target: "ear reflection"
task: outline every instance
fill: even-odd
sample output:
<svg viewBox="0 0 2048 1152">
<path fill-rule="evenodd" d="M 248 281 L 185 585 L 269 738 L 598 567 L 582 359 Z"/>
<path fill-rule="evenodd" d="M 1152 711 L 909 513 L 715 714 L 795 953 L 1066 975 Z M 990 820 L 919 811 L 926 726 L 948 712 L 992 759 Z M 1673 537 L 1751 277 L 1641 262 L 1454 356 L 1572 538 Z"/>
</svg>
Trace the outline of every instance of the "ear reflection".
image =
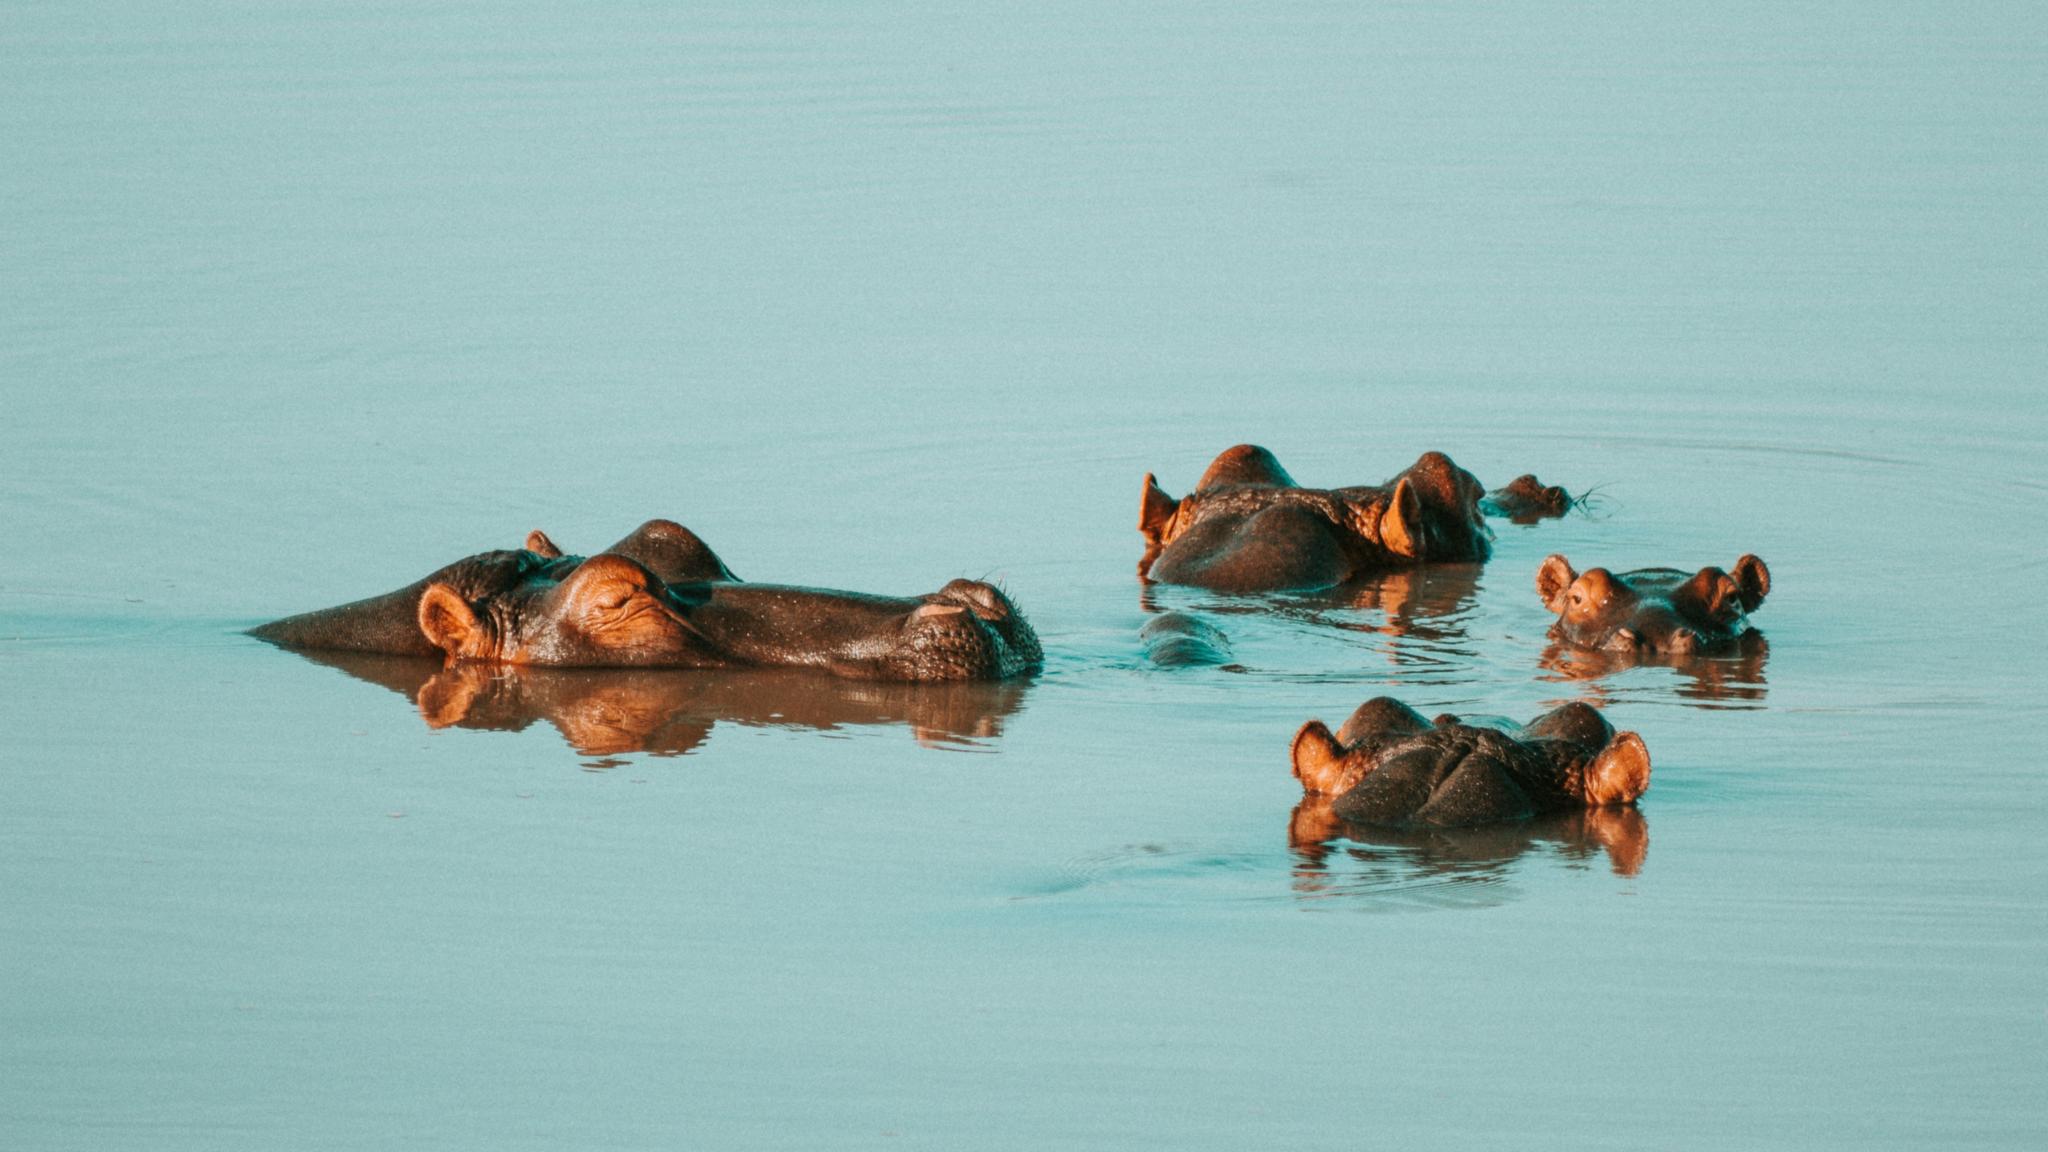
<svg viewBox="0 0 2048 1152">
<path fill-rule="evenodd" d="M 1578 683 L 1588 702 L 1598 706 L 1613 702 L 1615 694 L 1602 680 L 1633 668 L 1646 666 L 1670 668 L 1680 678 L 1674 692 L 1682 699 L 1706 702 L 1702 705 L 1740 706 L 1763 701 L 1767 693 L 1765 671 L 1770 646 L 1761 632 L 1750 631 L 1738 638 L 1732 651 L 1707 655 L 1589 650 L 1552 642 L 1538 659 L 1548 681 Z"/>
<path fill-rule="evenodd" d="M 1633 807 L 1587 809 L 1510 822 L 1455 829 L 1401 830 L 1353 824 L 1335 816 L 1327 799 L 1305 796 L 1289 816 L 1288 843 L 1295 858 L 1293 888 L 1300 897 L 1380 896 L 1399 889 L 1416 887 L 1431 880 L 1480 884 L 1504 880 L 1520 857 L 1539 848 L 1571 861 L 1591 861 L 1603 855 L 1614 876 L 1636 876 L 1645 864 L 1649 843 L 1647 820 Z"/>
<path fill-rule="evenodd" d="M 431 660 L 332 652 L 304 652 L 304 657 L 398 692 L 413 700 L 428 727 L 520 731 L 542 719 L 553 725 L 576 752 L 596 757 L 638 752 L 683 755 L 703 746 L 717 723 L 833 730 L 850 726 L 905 725 L 922 745 L 935 746 L 969 744 L 999 736 L 1004 719 L 1019 709 L 1025 686 L 1016 682 L 915 684 L 856 682 L 794 670 L 702 670 L 549 668 L 465 662 L 445 668 Z"/>
</svg>

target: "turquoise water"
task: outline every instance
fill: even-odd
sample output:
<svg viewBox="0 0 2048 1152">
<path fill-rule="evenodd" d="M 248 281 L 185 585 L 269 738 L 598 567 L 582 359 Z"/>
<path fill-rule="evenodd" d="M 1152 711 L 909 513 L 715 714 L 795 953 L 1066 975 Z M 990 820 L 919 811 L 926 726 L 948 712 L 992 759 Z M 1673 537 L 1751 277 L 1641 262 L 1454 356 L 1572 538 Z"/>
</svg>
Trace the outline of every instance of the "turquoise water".
<svg viewBox="0 0 2048 1152">
<path fill-rule="evenodd" d="M 1619 6 L 937 6 L 13 6 L 0 20 L 0 1046 L 0 1144 L 27 1149 L 523 1147 L 2036 1147 L 2048 1139 L 2048 880 L 2043 569 L 2048 17 L 2030 5 Z M 572 551 L 600 546 L 652 515 L 683 520 L 747 578 L 912 594 L 961 575 L 999 578 L 1034 620 L 1050 658 L 1035 683 L 967 694 L 747 679 L 426 682 L 433 670 L 325 667 L 239 635 L 261 620 L 386 589 L 539 526 Z M 1183 493 L 1216 451 L 1262 442 L 1305 484 L 1377 482 L 1436 447 L 1495 485 L 1524 470 L 1597 497 L 1587 515 L 1502 533 L 1490 566 L 1328 599 L 1247 602 L 1137 584 L 1140 477 Z M 1514 716 L 1585 698 L 1646 738 L 1657 768 L 1637 824 L 1432 842 L 1290 847 L 1290 734 L 1386 691 L 1424 708 Z M 1771 563 L 1755 664 L 1592 670 L 1547 657 L 1533 571 L 1554 550 L 1581 567 Z M 1136 630 L 1161 608 L 1200 610 L 1229 633 L 1243 672 L 1147 668 Z"/>
</svg>

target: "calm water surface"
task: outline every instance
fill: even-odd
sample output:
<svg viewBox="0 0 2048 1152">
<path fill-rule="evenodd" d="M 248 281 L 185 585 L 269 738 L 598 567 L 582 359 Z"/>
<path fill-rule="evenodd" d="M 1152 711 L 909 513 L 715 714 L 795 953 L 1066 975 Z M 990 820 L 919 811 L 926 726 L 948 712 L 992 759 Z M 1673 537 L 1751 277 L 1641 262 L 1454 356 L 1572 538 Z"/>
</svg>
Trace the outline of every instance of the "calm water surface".
<svg viewBox="0 0 2048 1152">
<path fill-rule="evenodd" d="M 2039 1147 L 2048 1142 L 2048 789 L 2044 582 L 2048 25 L 2033 5 L 1455 5 L 966 9 L 954 6 L 15 5 L 0 16 L 0 1142 L 19 1149 L 450 1148 Z M 259 620 L 380 591 L 537 527 L 580 551 L 661 514 L 695 527 L 746 578 L 912 593 L 960 575 L 1000 578 L 1038 624 L 1050 662 L 1027 686 L 923 690 L 756 677 L 485 672 L 301 659 L 240 635 Z M 1489 567 L 1388 580 L 1342 597 L 1237 600 L 1137 584 L 1140 476 L 1183 492 L 1217 450 L 1263 442 L 1307 484 L 1376 482 L 1437 447 L 1493 484 L 1526 470 L 1598 498 L 1567 521 L 1503 529 Z M 1517 717 L 1582 698 L 1646 737 L 1657 768 L 1640 813 L 1420 841 L 1290 840 L 1289 735 L 1386 691 L 1424 708 Z M 1548 654 L 1532 573 L 1555 550 L 1584 568 L 1770 561 L 1764 655 L 1682 667 L 1609 668 Z M 1165 608 L 1196 609 L 1230 633 L 1242 671 L 1150 669 L 1135 633 Z"/>
</svg>

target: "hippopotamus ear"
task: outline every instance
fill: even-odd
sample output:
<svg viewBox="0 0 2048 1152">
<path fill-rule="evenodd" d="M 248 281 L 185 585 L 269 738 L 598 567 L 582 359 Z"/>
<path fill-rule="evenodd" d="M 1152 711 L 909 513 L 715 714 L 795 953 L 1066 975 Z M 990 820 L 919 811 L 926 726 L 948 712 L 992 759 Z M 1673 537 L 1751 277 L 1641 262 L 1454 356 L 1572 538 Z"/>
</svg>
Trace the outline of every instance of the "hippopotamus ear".
<svg viewBox="0 0 2048 1152">
<path fill-rule="evenodd" d="M 418 693 L 417 703 L 420 714 L 429 728 L 439 729 L 458 724 L 466 718 L 487 685 L 487 674 L 474 664 L 460 664 L 446 669 L 429 679 Z"/>
<path fill-rule="evenodd" d="M 1165 544 L 1164 535 L 1172 519 L 1179 509 L 1181 502 L 1169 496 L 1157 483 L 1154 475 L 1148 472 L 1144 479 L 1144 491 L 1141 504 L 1141 513 L 1138 527 L 1149 543 L 1156 544 Z"/>
<path fill-rule="evenodd" d="M 1767 567 L 1761 559 L 1751 554 L 1745 554 L 1735 564 L 1733 577 L 1740 590 L 1740 594 L 1745 611 L 1754 611 L 1763 601 L 1770 589 L 1770 575 Z"/>
<path fill-rule="evenodd" d="M 524 545 L 525 550 L 547 559 L 556 559 L 565 555 L 542 530 L 535 529 L 527 535 Z"/>
<path fill-rule="evenodd" d="M 1347 756 L 1326 725 L 1319 720 L 1310 720 L 1298 731 L 1291 744 L 1290 753 L 1293 774 L 1310 794 L 1337 795 L 1357 784 L 1357 774 L 1348 771 Z"/>
<path fill-rule="evenodd" d="M 428 640 L 445 653 L 449 662 L 477 654 L 483 631 L 475 614 L 467 602 L 451 585 L 435 581 L 421 593 L 417 614 L 419 627 Z"/>
<path fill-rule="evenodd" d="M 1420 495 L 1409 478 L 1404 475 L 1396 484 L 1387 508 L 1382 514 L 1380 524 L 1381 544 L 1394 554 L 1405 558 L 1419 559 L 1422 548 L 1422 505 Z"/>
<path fill-rule="evenodd" d="M 1554 553 L 1545 559 L 1536 576 L 1536 587 L 1545 606 L 1548 610 L 1562 614 L 1566 605 L 1566 594 L 1578 575 L 1562 555 Z"/>
<path fill-rule="evenodd" d="M 1724 624 L 1734 622 L 1746 609 L 1746 603 L 1741 596 L 1741 590 L 1737 580 L 1719 568 L 1710 566 L 1702 569 L 1673 597 L 1676 604 L 1687 598 L 1694 599 L 1708 620 Z"/>
<path fill-rule="evenodd" d="M 1639 735 L 1631 731 L 1624 731 L 1616 734 L 1587 768 L 1584 775 L 1585 802 L 1590 807 L 1632 804 L 1646 791 L 1650 781 L 1651 765 L 1647 748 Z"/>
</svg>

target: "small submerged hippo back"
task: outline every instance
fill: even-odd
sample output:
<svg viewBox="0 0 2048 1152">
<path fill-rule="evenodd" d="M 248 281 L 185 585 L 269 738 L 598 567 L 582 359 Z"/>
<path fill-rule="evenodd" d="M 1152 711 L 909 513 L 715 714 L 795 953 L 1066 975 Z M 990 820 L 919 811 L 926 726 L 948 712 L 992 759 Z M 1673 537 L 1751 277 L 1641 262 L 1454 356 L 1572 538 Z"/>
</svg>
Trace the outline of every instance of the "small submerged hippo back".
<svg viewBox="0 0 2048 1152">
<path fill-rule="evenodd" d="M 1710 566 L 1691 574 L 1668 568 L 1641 569 L 1616 574 L 1599 567 L 1578 574 L 1561 554 L 1548 557 L 1537 574 L 1537 588 L 1547 608 L 1560 614 L 1549 634 L 1557 640 L 1581 647 L 1611 651 L 1688 654 L 1722 648 L 1751 630 L 1747 615 L 1761 605 L 1770 589 L 1770 571 L 1757 556 L 1744 554 L 1729 571 Z"/>
<path fill-rule="evenodd" d="M 1450 714 L 1431 721 L 1395 699 L 1381 696 L 1362 704 L 1334 735 L 1319 721 L 1309 721 L 1296 735 L 1291 750 L 1293 770 L 1308 795 L 1325 799 L 1335 817 L 1360 823 L 1393 827 L 1459 827 L 1528 817 L 1534 814 L 1633 803 L 1648 787 L 1650 767 L 1646 746 L 1634 732 L 1617 732 L 1594 708 L 1578 703 L 1564 705 L 1511 732 L 1465 724 Z"/>
</svg>

